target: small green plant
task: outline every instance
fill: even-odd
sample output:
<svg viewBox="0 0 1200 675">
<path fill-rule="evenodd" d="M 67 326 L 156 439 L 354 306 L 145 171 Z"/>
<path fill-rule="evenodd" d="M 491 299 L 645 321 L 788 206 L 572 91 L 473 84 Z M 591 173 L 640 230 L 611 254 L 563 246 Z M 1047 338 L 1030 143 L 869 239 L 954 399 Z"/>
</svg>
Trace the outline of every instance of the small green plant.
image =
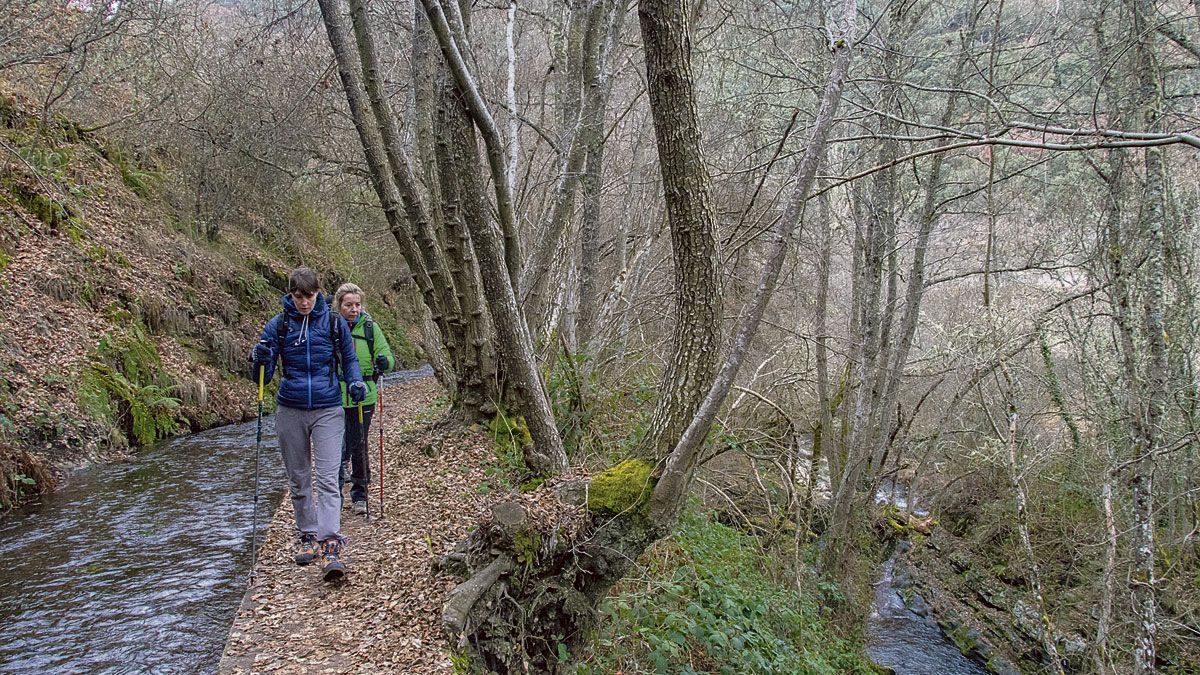
<svg viewBox="0 0 1200 675">
<path fill-rule="evenodd" d="M 173 267 L 173 271 L 175 278 L 185 283 L 189 284 L 194 281 L 194 270 L 186 263 L 178 260 Z"/>
<path fill-rule="evenodd" d="M 8 486 L 9 500 L 13 503 L 21 503 L 29 494 L 37 493 L 37 480 L 23 473 L 18 473 L 9 474 Z"/>
<path fill-rule="evenodd" d="M 547 391 L 557 425 L 568 453 L 573 455 L 582 448 L 588 436 L 594 415 L 594 411 L 588 404 L 585 394 L 594 388 L 597 374 L 590 367 L 589 358 L 584 354 L 566 354 L 556 360 L 547 378 Z"/>
<path fill-rule="evenodd" d="M 81 407 L 89 414 L 119 428 L 126 435 L 141 445 L 147 445 L 176 431 L 179 400 L 169 395 L 173 384 L 162 370 L 159 354 L 139 321 L 133 320 L 125 334 L 104 336 L 92 354 L 82 375 L 78 395 Z"/>
<path fill-rule="evenodd" d="M 529 478 L 530 473 L 524 462 L 524 448 L 533 442 L 527 424 L 522 416 L 511 416 L 501 407 L 489 423 L 488 427 L 493 441 L 497 464 L 487 468 L 486 473 L 494 476 L 503 487 L 510 488 L 513 481 L 519 483 Z"/>
<path fill-rule="evenodd" d="M 102 149 L 102 155 L 118 169 L 124 184 L 142 199 L 150 199 L 159 189 L 165 180 L 165 174 L 158 169 L 141 165 L 136 158 L 123 149 L 115 146 L 107 146 Z"/>
</svg>

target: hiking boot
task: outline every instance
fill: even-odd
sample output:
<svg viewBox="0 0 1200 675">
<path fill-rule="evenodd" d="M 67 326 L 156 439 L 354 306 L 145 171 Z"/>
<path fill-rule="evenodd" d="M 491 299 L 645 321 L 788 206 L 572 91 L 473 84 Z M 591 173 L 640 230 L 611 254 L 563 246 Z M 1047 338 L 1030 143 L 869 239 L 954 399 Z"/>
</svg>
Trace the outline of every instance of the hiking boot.
<svg viewBox="0 0 1200 675">
<path fill-rule="evenodd" d="M 340 541 L 334 540 L 328 540 L 322 543 L 322 548 L 321 553 L 323 561 L 322 570 L 323 579 L 328 582 L 335 582 L 344 579 L 346 572 L 346 567 L 340 560 L 340 555 L 343 549 L 343 545 Z"/>
<path fill-rule="evenodd" d="M 295 564 L 303 566 L 310 564 L 317 556 L 319 549 L 315 536 L 310 534 L 306 534 L 301 536 L 296 545 L 296 551 L 294 557 Z"/>
<path fill-rule="evenodd" d="M 352 509 L 353 515 L 366 515 L 368 507 L 367 506 L 367 502 L 364 500 L 357 500 L 353 502 Z"/>
</svg>

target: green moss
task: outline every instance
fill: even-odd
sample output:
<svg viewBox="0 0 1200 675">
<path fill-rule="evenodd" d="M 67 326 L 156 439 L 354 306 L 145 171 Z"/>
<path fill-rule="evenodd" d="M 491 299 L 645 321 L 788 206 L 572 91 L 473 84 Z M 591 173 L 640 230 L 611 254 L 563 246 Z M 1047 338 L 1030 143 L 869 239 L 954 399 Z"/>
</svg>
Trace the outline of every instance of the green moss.
<svg viewBox="0 0 1200 675">
<path fill-rule="evenodd" d="M 978 647 L 978 640 L 966 626 L 958 626 L 947 632 L 947 635 L 953 642 L 962 654 L 969 657 Z"/>
<path fill-rule="evenodd" d="M 519 486 L 519 490 L 524 493 L 532 492 L 542 485 L 546 481 L 546 477 L 537 476 L 523 482 Z"/>
<path fill-rule="evenodd" d="M 588 488 L 588 507 L 592 512 L 614 514 L 633 512 L 643 508 L 648 504 L 655 482 L 652 476 L 653 466 L 639 459 L 628 459 L 593 477 Z"/>
<path fill-rule="evenodd" d="M 504 410 L 499 410 L 489 423 L 488 427 L 495 445 L 495 451 L 498 458 L 505 469 L 517 473 L 522 473 L 525 469 L 523 458 L 524 454 L 523 449 L 528 445 L 532 445 L 533 441 L 526 422 L 523 416 L 509 416 Z"/>
<path fill-rule="evenodd" d="M 526 567 L 530 567 L 536 560 L 542 544 L 542 537 L 538 532 L 530 530 L 521 530 L 513 535 L 512 542 L 517 561 Z"/>
<path fill-rule="evenodd" d="M 2 274 L 6 268 L 10 265 L 12 261 L 12 257 L 8 254 L 2 250 L 0 250 L 0 274 Z"/>
</svg>

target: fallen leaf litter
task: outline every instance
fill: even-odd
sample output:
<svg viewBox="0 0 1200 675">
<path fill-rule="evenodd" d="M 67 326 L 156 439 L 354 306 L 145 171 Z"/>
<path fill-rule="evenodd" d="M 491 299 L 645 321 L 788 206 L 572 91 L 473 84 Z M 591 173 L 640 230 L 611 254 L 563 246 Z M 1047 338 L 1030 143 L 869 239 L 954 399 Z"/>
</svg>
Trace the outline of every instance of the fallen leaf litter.
<svg viewBox="0 0 1200 675">
<path fill-rule="evenodd" d="M 260 552 L 258 572 L 232 626 L 219 673 L 452 673 L 448 650 L 440 623 L 442 605 L 455 580 L 432 572 L 430 561 L 451 549 L 486 514 L 491 501 L 476 488 L 488 478 L 485 468 L 494 461 L 488 438 L 479 433 L 466 431 L 445 436 L 435 457 L 421 453 L 423 429 L 403 432 L 440 391 L 432 377 L 387 389 L 384 408 L 385 464 L 385 512 L 378 518 L 378 473 L 372 475 L 372 520 L 353 516 L 347 507 L 342 513 L 342 533 L 350 539 L 344 557 L 350 571 L 346 582 L 334 587 L 321 581 L 318 563 L 302 568 L 292 563 L 292 509 L 287 498 L 276 512 Z M 373 426 L 371 447 L 373 472 L 378 470 L 378 436 Z"/>
</svg>

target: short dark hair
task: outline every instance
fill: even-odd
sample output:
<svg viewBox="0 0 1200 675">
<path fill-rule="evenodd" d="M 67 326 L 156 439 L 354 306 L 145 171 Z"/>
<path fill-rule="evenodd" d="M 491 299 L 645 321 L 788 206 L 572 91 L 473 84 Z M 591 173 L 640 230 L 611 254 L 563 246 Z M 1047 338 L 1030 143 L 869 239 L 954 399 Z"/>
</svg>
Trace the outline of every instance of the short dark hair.
<svg viewBox="0 0 1200 675">
<path fill-rule="evenodd" d="M 312 269 L 308 267 L 299 267 L 290 272 L 288 278 L 288 292 L 293 292 L 298 291 L 305 294 L 311 294 L 317 292 L 320 287 L 320 283 L 317 273 Z"/>
</svg>

